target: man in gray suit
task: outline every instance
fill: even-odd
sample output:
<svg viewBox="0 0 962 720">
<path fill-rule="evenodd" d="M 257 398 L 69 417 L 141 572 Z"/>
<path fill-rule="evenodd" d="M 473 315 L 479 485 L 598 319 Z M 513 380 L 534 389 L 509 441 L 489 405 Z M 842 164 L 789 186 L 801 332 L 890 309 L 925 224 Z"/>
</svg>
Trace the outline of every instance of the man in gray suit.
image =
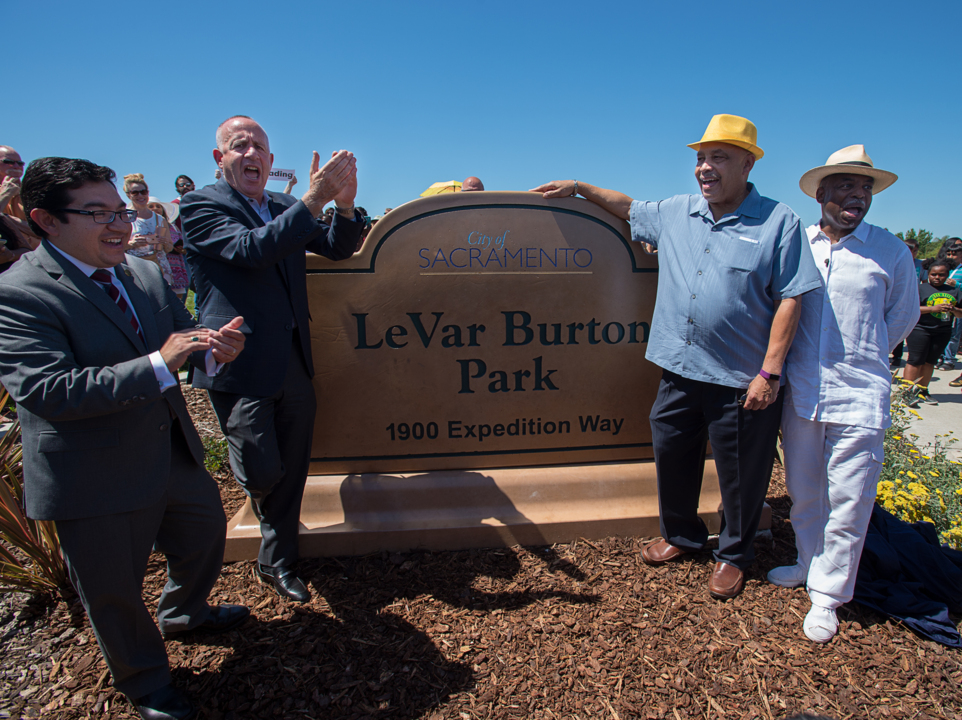
<svg viewBox="0 0 962 720">
<path fill-rule="evenodd" d="M 16 401 L 22 428 L 25 505 L 30 518 L 55 520 L 70 576 L 87 612 L 116 687 L 130 698 L 144 719 L 191 718 L 197 713 L 188 698 L 173 687 L 163 638 L 199 631 L 222 632 L 237 626 L 249 616 L 249 609 L 235 605 L 209 606 L 206 599 L 219 574 L 223 557 L 226 521 L 216 485 L 203 466 L 203 446 L 192 423 L 175 373 L 188 358 L 210 374 L 239 356 L 245 344 L 238 317 L 216 330 L 198 327 L 152 263 L 125 254 L 135 213 L 126 209 L 115 188 L 113 170 L 82 160 L 43 158 L 30 164 L 21 191 L 32 229 L 45 239 L 0 278 L 0 380 Z M 167 556 L 168 580 L 157 607 L 158 629 L 142 599 L 142 587 L 149 556 L 154 546 Z"/>
</svg>

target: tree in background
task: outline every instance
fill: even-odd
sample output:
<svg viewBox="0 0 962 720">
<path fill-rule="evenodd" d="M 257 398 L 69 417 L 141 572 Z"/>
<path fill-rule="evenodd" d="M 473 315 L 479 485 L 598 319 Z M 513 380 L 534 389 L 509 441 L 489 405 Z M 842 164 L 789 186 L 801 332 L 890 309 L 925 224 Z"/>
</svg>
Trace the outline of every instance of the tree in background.
<svg viewBox="0 0 962 720">
<path fill-rule="evenodd" d="M 951 237 L 947 235 L 937 238 L 935 238 L 932 232 L 922 229 L 917 231 L 913 228 L 906 232 L 897 232 L 896 236 L 904 240 L 913 240 L 917 242 L 919 247 L 918 259 L 923 259 L 935 257 L 944 241 Z"/>
</svg>

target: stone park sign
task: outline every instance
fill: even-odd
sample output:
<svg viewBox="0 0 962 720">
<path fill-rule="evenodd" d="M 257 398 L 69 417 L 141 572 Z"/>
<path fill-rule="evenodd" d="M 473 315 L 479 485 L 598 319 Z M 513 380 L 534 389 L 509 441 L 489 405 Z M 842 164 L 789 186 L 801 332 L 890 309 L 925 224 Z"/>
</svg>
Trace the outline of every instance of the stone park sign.
<svg viewBox="0 0 962 720">
<path fill-rule="evenodd" d="M 649 416 L 661 370 L 644 360 L 657 285 L 657 258 L 629 239 L 627 224 L 586 200 L 546 200 L 534 193 L 485 192 L 444 194 L 404 204 L 379 221 L 356 256 L 337 263 L 309 255 L 308 281 L 318 414 L 314 432 L 311 471 L 302 509 L 301 547 L 304 555 L 358 554 L 382 549 L 447 548 L 509 544 L 539 544 L 614 534 L 658 535 L 658 513 Z M 227 560 L 255 557 L 259 540 L 257 524 L 248 506 L 230 524 Z M 708 463 L 701 501 L 703 518 L 717 532 L 719 497 L 713 463 Z"/>
</svg>

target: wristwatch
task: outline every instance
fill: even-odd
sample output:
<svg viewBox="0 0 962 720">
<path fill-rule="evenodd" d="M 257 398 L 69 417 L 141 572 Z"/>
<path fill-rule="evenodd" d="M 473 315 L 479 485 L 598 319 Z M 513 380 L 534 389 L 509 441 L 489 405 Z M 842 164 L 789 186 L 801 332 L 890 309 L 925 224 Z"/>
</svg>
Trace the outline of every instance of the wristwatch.
<svg viewBox="0 0 962 720">
<path fill-rule="evenodd" d="M 769 373 L 763 369 L 761 369 L 758 374 L 765 380 L 780 380 L 780 374 L 775 374 Z"/>
</svg>

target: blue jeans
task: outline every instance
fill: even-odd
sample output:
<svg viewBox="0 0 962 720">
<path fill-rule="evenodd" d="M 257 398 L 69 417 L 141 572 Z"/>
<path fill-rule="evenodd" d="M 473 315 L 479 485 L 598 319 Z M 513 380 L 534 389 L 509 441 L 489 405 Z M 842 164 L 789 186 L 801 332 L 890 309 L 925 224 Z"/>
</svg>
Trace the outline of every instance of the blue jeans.
<svg viewBox="0 0 962 720">
<path fill-rule="evenodd" d="M 956 354 L 959 348 L 960 342 L 962 338 L 962 319 L 956 318 L 954 321 L 951 337 L 942 357 L 943 362 L 949 362 L 954 363 Z"/>
</svg>

